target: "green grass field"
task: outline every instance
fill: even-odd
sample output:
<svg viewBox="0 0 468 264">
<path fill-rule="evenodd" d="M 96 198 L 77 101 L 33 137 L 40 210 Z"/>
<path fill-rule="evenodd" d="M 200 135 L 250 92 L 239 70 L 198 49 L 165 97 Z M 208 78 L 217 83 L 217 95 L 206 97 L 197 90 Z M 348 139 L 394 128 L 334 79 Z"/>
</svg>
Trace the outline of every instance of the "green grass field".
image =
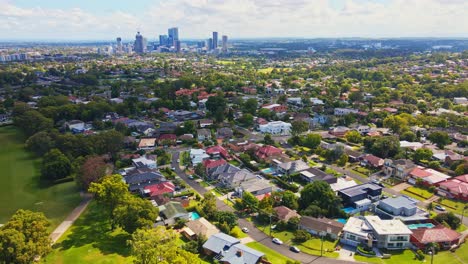
<svg viewBox="0 0 468 264">
<path fill-rule="evenodd" d="M 84 263 L 132 263 L 133 260 L 130 255 L 130 250 L 126 243 L 130 236 L 125 232 L 119 229 L 115 231 L 110 231 L 110 224 L 107 220 L 101 207 L 92 201 L 86 210 L 75 222 L 72 226 L 60 239 L 54 246 L 54 250 L 44 259 L 43 263 L 69 263 L 73 264 Z"/>
<path fill-rule="evenodd" d="M 24 138 L 18 130 L 11 126 L 6 127 L 0 127 L 0 141 L 2 146 L 0 149 L 0 167 L 3 171 L 0 175 L 0 223 L 5 223 L 17 209 L 25 209 L 44 212 L 46 216 L 52 221 L 51 231 L 80 203 L 81 199 L 75 183 L 73 182 L 64 183 L 52 186 L 45 186 L 39 182 L 39 170 L 40 160 L 24 149 Z"/>
<path fill-rule="evenodd" d="M 266 254 L 266 258 L 273 264 L 286 264 L 288 260 L 292 262 L 292 260 L 273 250 L 263 245 L 258 242 L 251 242 L 246 244 L 249 247 L 264 253 Z"/>
</svg>

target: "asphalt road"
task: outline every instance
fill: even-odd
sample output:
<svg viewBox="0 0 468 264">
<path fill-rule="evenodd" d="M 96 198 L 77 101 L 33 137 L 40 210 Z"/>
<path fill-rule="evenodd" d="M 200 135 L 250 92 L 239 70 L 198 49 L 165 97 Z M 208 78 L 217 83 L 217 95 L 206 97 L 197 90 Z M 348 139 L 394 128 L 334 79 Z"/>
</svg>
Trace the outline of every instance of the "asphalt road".
<svg viewBox="0 0 468 264">
<path fill-rule="evenodd" d="M 323 257 L 315 256 L 303 253 L 295 253 L 289 250 L 289 246 L 284 244 L 280 245 L 275 244 L 272 242 L 272 238 L 268 236 L 264 233 L 255 227 L 253 223 L 239 217 L 238 222 L 239 227 L 247 227 L 249 230 L 249 236 L 254 240 L 266 246 L 279 253 L 292 259 L 300 261 L 302 263 L 332 264 L 338 264 L 357 263 L 353 262 L 340 260 Z M 182 179 L 190 186 L 201 195 L 202 195 L 208 191 L 197 182 L 188 178 L 184 171 L 180 169 L 179 163 L 176 161 L 179 159 L 180 151 L 174 151 L 172 157 L 172 166 L 175 170 L 176 174 Z M 236 212 L 232 207 L 227 206 L 224 202 L 217 198 L 217 210 L 225 211 Z"/>
</svg>

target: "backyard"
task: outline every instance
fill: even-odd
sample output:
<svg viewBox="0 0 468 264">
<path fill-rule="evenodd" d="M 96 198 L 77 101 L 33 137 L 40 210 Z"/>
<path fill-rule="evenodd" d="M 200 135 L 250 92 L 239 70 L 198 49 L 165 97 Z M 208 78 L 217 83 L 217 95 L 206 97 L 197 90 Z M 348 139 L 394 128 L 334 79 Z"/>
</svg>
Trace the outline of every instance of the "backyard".
<svg viewBox="0 0 468 264">
<path fill-rule="evenodd" d="M 9 201 L 0 203 L 0 223 L 5 223 L 15 211 L 21 208 L 36 211 L 44 212 L 52 223 L 50 230 L 52 230 L 78 205 L 81 200 L 75 182 L 69 182 L 50 186 L 41 183 L 39 177 L 39 170 L 40 160 L 24 149 L 24 138 L 17 129 L 12 126 L 0 127 L 0 141 L 3 145 L 0 149 L 0 166 L 2 170 L 0 177 L 0 201 Z"/>
</svg>

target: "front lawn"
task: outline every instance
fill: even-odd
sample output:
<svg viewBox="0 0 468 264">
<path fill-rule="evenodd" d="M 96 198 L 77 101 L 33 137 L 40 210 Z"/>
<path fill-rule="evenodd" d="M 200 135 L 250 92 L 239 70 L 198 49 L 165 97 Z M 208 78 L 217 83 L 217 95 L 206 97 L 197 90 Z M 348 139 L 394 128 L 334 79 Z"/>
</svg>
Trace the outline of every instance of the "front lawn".
<svg viewBox="0 0 468 264">
<path fill-rule="evenodd" d="M 75 182 L 70 182 L 54 185 L 43 184 L 40 180 L 39 169 L 41 160 L 24 149 L 24 138 L 19 130 L 12 126 L 0 127 L 0 141 L 2 145 L 0 149 L 0 167 L 3 171 L 0 175 L 0 224 L 5 223 L 19 208 L 43 212 L 52 223 L 50 229 L 51 231 L 63 221 L 68 214 L 78 205 L 81 199 Z"/>
<path fill-rule="evenodd" d="M 245 244 L 249 247 L 259 251 L 265 253 L 267 260 L 273 264 L 285 264 L 289 261 L 294 261 L 273 250 L 263 245 L 258 242 L 252 242 Z"/>
<path fill-rule="evenodd" d="M 412 251 L 408 249 L 409 250 L 391 251 L 386 252 L 390 254 L 391 254 L 391 258 L 387 259 L 382 259 L 375 257 L 371 258 L 363 256 L 357 254 L 356 253 L 354 257 L 356 261 L 372 263 L 389 264 L 396 264 L 411 263 L 418 264 L 423 263 L 425 262 L 421 261 L 415 259 L 415 255 Z M 427 255 L 426 257 L 426 263 L 427 261 Z"/>
<path fill-rule="evenodd" d="M 445 207 L 448 210 L 453 211 L 453 212 L 461 215 L 463 210 L 463 207 L 468 205 L 467 203 L 465 203 L 458 201 L 451 200 L 444 198 L 445 199 L 440 198 L 443 200 L 439 200 L 439 201 L 435 203 L 438 203 Z M 466 211 L 465 209 L 465 214 L 467 214 L 468 210 L 468 208 Z"/>
<path fill-rule="evenodd" d="M 425 189 L 412 186 L 414 187 L 410 187 L 404 190 L 405 193 L 410 193 L 419 196 L 425 200 L 426 200 L 432 197 L 434 194 Z"/>
</svg>

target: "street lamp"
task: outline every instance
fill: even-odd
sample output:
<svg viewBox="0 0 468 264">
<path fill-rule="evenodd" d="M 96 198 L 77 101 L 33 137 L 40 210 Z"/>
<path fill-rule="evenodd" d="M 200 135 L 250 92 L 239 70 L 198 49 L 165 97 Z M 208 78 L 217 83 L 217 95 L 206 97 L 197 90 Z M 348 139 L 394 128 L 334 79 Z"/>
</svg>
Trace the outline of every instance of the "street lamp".
<svg viewBox="0 0 468 264">
<path fill-rule="evenodd" d="M 428 252 L 431 256 L 431 264 L 433 264 L 434 251 L 433 253 L 434 249 L 433 247 L 430 249 L 433 249 Z"/>
</svg>

